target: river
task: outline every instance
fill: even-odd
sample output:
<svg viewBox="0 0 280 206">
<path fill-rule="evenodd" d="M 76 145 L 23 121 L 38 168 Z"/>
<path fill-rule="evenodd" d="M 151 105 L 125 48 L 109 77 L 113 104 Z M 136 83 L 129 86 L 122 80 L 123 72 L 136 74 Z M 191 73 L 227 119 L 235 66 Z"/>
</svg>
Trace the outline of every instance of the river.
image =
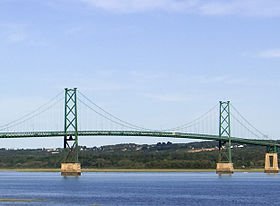
<svg viewBox="0 0 280 206">
<path fill-rule="evenodd" d="M 70 205 L 105 206 L 115 206 L 152 205 L 169 206 L 181 205 L 200 206 L 204 205 L 211 206 L 250 205 L 254 206 L 261 205 L 280 205 L 280 175 L 269 175 L 262 173 L 236 173 L 231 176 L 219 176 L 214 173 L 210 172 L 193 173 L 189 172 L 172 172 L 168 173 L 152 172 L 101 172 L 83 173 L 81 177 L 61 177 L 59 173 L 53 172 L 0 172 L 0 205 L 53 205 L 57 206 Z"/>
</svg>

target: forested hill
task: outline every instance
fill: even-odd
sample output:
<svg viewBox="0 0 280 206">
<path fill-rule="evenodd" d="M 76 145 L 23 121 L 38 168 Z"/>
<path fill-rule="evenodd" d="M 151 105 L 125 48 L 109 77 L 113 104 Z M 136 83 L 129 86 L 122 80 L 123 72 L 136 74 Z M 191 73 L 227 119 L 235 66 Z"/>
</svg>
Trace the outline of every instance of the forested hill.
<svg viewBox="0 0 280 206">
<path fill-rule="evenodd" d="M 83 168 L 95 168 L 146 169 L 158 169 L 162 168 L 169 169 L 206 169 L 215 168 L 218 153 L 217 142 L 213 141 L 207 141 L 203 142 L 199 142 L 179 144 L 173 144 L 170 142 L 163 142 L 152 145 L 122 144 L 88 148 L 82 145 L 79 159 Z M 0 168 L 59 168 L 64 155 L 63 150 L 59 148 L 60 149 L 52 149 L 12 150 L 0 149 Z M 263 168 L 264 163 L 265 147 L 234 144 L 232 149 L 234 166 L 236 168 Z"/>
</svg>

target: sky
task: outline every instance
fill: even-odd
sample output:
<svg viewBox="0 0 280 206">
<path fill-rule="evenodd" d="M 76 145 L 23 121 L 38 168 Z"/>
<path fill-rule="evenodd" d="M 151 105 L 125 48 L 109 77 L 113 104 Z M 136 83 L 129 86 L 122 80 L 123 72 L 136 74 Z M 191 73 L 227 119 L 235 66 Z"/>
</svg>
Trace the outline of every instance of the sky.
<svg viewBox="0 0 280 206">
<path fill-rule="evenodd" d="M 221 100 L 225 101 L 229 100 L 259 130 L 273 138 L 278 138 L 280 134 L 279 120 L 280 112 L 279 106 L 280 94 L 280 50 L 279 35 L 280 1 L 276 0 L 143 0 L 47 0 L 43 1 L 33 0 L 0 0 L 0 94 L 0 125 L 16 119 L 47 101 L 66 87 L 76 88 L 96 103 L 122 119 L 140 125 L 159 128 L 175 126 L 192 120 L 206 111 Z M 51 139 L 0 140 L 0 147 L 16 148 L 27 147 L 62 147 L 62 138 L 49 138 Z M 155 143 L 159 141 L 166 141 L 170 139 L 134 138 L 114 137 L 110 138 L 98 137 L 92 138 L 80 137 L 81 145 L 94 146 L 127 142 L 144 143 Z"/>
</svg>

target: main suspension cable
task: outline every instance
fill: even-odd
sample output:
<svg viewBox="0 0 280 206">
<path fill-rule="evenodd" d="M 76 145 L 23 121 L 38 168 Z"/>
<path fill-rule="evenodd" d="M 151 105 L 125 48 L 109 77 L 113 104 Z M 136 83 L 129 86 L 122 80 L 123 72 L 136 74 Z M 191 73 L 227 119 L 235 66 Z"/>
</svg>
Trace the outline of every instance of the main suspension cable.
<svg viewBox="0 0 280 206">
<path fill-rule="evenodd" d="M 79 94 L 92 104 L 99 109 L 111 117 L 117 120 L 123 124 L 128 125 L 131 127 L 143 130 L 147 130 L 152 131 L 154 130 L 150 129 L 139 126 L 133 124 L 123 120 L 108 112 L 98 105 L 91 100 L 82 93 L 80 91 Z M 95 109 L 94 111 L 96 112 Z"/>
<path fill-rule="evenodd" d="M 44 106 L 41 106 L 40 109 L 38 109 L 37 109 L 32 112 L 28 113 L 28 115 L 25 115 L 17 120 L 18 121 L 12 121 L 12 122 L 7 124 L 3 127 L 4 126 L 0 127 L 0 131 L 3 131 L 12 127 L 14 127 L 23 123 L 33 118 L 38 116 L 43 113 L 47 111 L 51 108 L 57 104 L 63 99 L 65 98 L 63 97 L 59 99 L 44 109 L 40 111 L 40 110 L 41 109 L 47 105 L 50 103 L 50 101 L 48 104 L 44 104 Z M 52 102 L 54 99 L 53 97 Z M 36 113 L 37 112 L 39 113 Z M 24 117 L 26 118 L 23 118 Z M 11 124 L 12 123 L 14 124 Z"/>
</svg>

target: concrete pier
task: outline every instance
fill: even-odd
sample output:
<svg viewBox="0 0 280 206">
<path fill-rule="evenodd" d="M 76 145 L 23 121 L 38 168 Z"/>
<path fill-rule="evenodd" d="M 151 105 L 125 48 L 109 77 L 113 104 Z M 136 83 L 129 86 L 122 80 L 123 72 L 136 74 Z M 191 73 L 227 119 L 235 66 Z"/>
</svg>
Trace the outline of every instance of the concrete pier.
<svg viewBox="0 0 280 206">
<path fill-rule="evenodd" d="M 277 153 L 266 153 L 265 158 L 265 168 L 264 172 L 267 173 L 277 173 L 279 172 L 278 161 L 278 157 Z"/>
<path fill-rule="evenodd" d="M 61 175 L 64 176 L 80 176 L 81 174 L 81 164 L 79 163 L 61 163 Z"/>
<path fill-rule="evenodd" d="M 216 168 L 216 173 L 219 174 L 233 174 L 234 172 L 233 163 L 217 163 Z"/>
</svg>

